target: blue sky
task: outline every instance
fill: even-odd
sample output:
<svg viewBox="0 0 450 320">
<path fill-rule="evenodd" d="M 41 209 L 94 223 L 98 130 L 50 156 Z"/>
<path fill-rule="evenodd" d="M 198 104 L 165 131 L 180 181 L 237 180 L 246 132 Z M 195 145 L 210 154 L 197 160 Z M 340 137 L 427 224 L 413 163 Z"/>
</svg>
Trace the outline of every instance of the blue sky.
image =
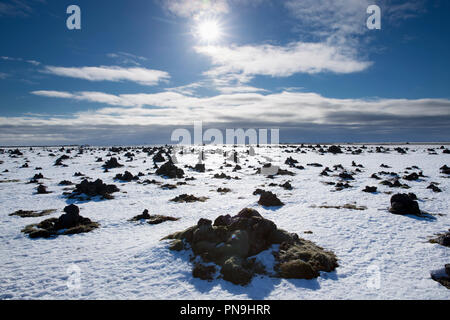
<svg viewBox="0 0 450 320">
<path fill-rule="evenodd" d="M 450 141 L 450 40 L 449 1 L 343 0 L 190 0 L 77 1 L 49 0 L 2 0 L 0 7 L 0 145 L 67 144 L 129 144 L 168 143 L 174 128 L 191 128 L 194 121 L 203 121 L 205 128 L 279 128 L 282 142 Z M 373 4 L 381 6 L 382 30 L 368 30 L 366 8 Z M 81 7 L 81 30 L 67 30 L 67 7 L 73 3 Z M 205 40 L 214 27 L 220 35 L 214 39 Z M 213 26 L 202 29 L 206 22 Z"/>
</svg>

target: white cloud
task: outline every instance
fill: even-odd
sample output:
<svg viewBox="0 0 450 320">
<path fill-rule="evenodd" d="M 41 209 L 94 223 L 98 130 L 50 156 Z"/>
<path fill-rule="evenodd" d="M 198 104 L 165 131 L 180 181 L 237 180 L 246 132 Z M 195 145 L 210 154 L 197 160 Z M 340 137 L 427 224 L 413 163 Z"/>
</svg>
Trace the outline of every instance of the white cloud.
<svg viewBox="0 0 450 320">
<path fill-rule="evenodd" d="M 131 65 L 140 66 L 142 61 L 143 62 L 148 60 L 148 59 L 144 57 L 124 52 L 119 52 L 115 53 L 111 53 L 107 54 L 107 57 L 117 60 L 119 63 L 127 65 Z"/>
<path fill-rule="evenodd" d="M 36 66 L 40 65 L 41 63 L 35 60 L 24 60 L 23 58 L 19 58 L 4 56 L 0 56 L 0 59 L 5 61 L 18 62 L 25 62 L 33 65 Z"/>
<path fill-rule="evenodd" d="M 373 1 L 367 0 L 323 0 L 319 1 L 315 0 L 287 0 L 284 3 L 290 14 L 294 16 L 302 27 L 300 29 L 318 36 L 327 38 L 333 34 L 347 35 L 364 33 L 367 28 L 365 22 L 367 18 L 366 11 L 369 5 L 373 4 Z"/>
<path fill-rule="evenodd" d="M 8 74 L 4 73 L 1 73 L 0 71 L 0 79 L 4 79 L 8 77 Z"/>
<path fill-rule="evenodd" d="M 115 95 L 96 92 L 73 93 L 49 91 L 33 92 L 42 96 L 79 100 L 104 104 L 118 107 L 107 107 L 95 111 L 77 113 L 73 119 L 55 119 L 51 120 L 37 119 L 14 119 L 20 123 L 34 124 L 34 121 L 68 125 L 81 123 L 85 121 L 90 124 L 147 125 L 190 125 L 195 121 L 201 120 L 207 123 L 219 123 L 231 125 L 238 123 L 251 123 L 256 126 L 262 123 L 268 123 L 281 126 L 289 126 L 302 124 L 355 126 L 370 125 L 385 125 L 395 123 L 400 123 L 404 126 L 409 126 L 413 118 L 424 123 L 424 117 L 434 117 L 448 120 L 450 112 L 450 99 L 419 99 L 415 100 L 401 99 L 337 99 L 327 98 L 314 93 L 292 92 L 286 92 L 266 94 L 258 93 L 233 93 L 201 98 L 188 96 L 173 92 L 164 92 L 153 94 L 139 94 Z M 0 124 L 12 123 L 11 119 L 3 118 Z"/>
<path fill-rule="evenodd" d="M 182 0 L 164 0 L 164 6 L 172 13 L 178 16 L 187 18 L 194 17 L 198 17 L 204 14 L 225 14 L 229 12 L 230 8 L 227 0 L 188 0 L 190 1 Z"/>
<path fill-rule="evenodd" d="M 263 89 L 250 86 L 227 86 L 223 87 L 217 87 L 217 90 L 224 94 L 241 93 L 261 92 L 268 92 L 268 90 Z"/>
<path fill-rule="evenodd" d="M 45 97 L 62 98 L 73 98 L 76 96 L 73 94 L 68 92 L 56 91 L 48 91 L 42 90 L 44 91 L 35 91 L 31 92 L 32 94 Z"/>
<path fill-rule="evenodd" d="M 1 2 L 0 3 L 0 16 L 4 15 L 19 16 L 28 16 L 33 10 L 31 6 L 25 1 L 21 0 L 5 0 Z"/>
<path fill-rule="evenodd" d="M 93 81 L 129 81 L 139 83 L 139 84 L 152 86 L 157 84 L 162 81 L 166 81 L 171 77 L 167 72 L 143 68 L 124 68 L 116 66 L 85 67 L 64 67 L 46 66 L 42 72 L 59 76 L 75 78 Z"/>
<path fill-rule="evenodd" d="M 341 50 L 340 48 L 323 43 L 313 43 L 295 42 L 285 46 L 263 45 L 231 46 L 227 47 L 223 46 L 203 46 L 195 48 L 197 52 L 209 56 L 216 67 L 205 73 L 213 78 L 226 75 L 240 75 L 245 77 L 242 82 L 247 82 L 255 75 L 263 75 L 275 77 L 286 77 L 298 73 L 303 73 L 314 74 L 323 72 L 344 73 L 360 72 L 370 67 L 371 62 L 358 60 L 355 53 L 350 50 Z"/>
</svg>

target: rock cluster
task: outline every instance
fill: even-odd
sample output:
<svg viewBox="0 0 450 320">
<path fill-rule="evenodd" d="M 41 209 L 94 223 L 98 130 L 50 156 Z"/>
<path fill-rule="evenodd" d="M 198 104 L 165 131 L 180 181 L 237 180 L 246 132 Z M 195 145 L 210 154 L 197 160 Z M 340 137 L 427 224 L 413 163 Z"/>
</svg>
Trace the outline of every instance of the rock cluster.
<svg viewBox="0 0 450 320">
<path fill-rule="evenodd" d="M 115 158 L 113 157 L 106 161 L 104 165 L 102 167 L 105 169 L 110 169 L 123 167 L 123 165 L 118 162 L 117 158 Z"/>
<path fill-rule="evenodd" d="M 268 249 L 274 245 L 280 245 L 279 250 L 273 254 L 276 260 L 274 277 L 311 279 L 319 276 L 319 271 L 331 272 L 338 266 L 336 256 L 331 251 L 326 251 L 309 241 L 301 239 L 295 234 L 291 234 L 278 228 L 273 222 L 264 218 L 255 210 L 246 208 L 234 217 L 227 215 L 218 217 L 213 224 L 210 220 L 200 219 L 197 225 L 186 230 L 168 236 L 162 240 L 172 239 L 171 249 L 179 251 L 185 249 L 187 244 L 189 244 L 195 256 L 200 258 L 205 262 L 213 262 L 219 266 L 222 278 L 235 284 L 245 285 L 249 283 L 255 274 L 267 274 L 265 266 L 252 257 Z M 204 278 L 211 278 L 214 272 L 212 268 L 205 271 L 204 267 L 196 265 L 193 269 L 198 276 L 208 274 Z"/>
<path fill-rule="evenodd" d="M 156 172 L 157 175 L 166 177 L 172 179 L 179 178 L 183 178 L 184 176 L 184 171 L 176 166 L 175 166 L 171 160 L 169 160 L 169 161 L 162 165 Z"/>
<path fill-rule="evenodd" d="M 125 171 L 124 174 L 117 174 L 114 178 L 121 181 L 130 182 L 134 180 L 139 180 L 139 176 L 133 176 L 129 171 Z"/>
<path fill-rule="evenodd" d="M 64 208 L 65 215 L 64 213 L 58 218 L 53 218 L 45 220 L 37 224 L 32 224 L 21 230 L 31 238 L 48 238 L 57 236 L 61 234 L 65 235 L 83 233 L 89 232 L 99 227 L 99 224 L 79 215 L 79 208 L 75 205 L 71 205 Z"/>
<path fill-rule="evenodd" d="M 193 195 L 183 194 L 179 196 L 178 196 L 173 199 L 172 199 L 169 201 L 180 203 L 187 203 L 200 202 L 204 202 L 208 199 L 205 197 L 197 197 Z"/>
<path fill-rule="evenodd" d="M 112 198 L 111 194 L 120 191 L 114 184 L 109 185 L 105 184 L 102 180 L 98 179 L 94 182 L 90 182 L 86 179 L 79 184 L 77 184 L 75 189 L 69 196 L 69 198 L 75 198 L 84 195 L 91 197 L 100 196 L 105 199 L 110 199 Z"/>
</svg>

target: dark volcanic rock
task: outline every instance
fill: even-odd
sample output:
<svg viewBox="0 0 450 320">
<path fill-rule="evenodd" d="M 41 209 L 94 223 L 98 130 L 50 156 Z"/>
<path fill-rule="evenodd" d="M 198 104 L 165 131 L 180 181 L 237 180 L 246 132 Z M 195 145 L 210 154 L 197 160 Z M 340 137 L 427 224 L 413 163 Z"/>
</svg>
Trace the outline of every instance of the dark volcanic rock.
<svg viewBox="0 0 450 320">
<path fill-rule="evenodd" d="M 227 188 L 218 188 L 217 191 L 218 193 L 222 193 L 223 194 L 231 192 L 231 189 Z"/>
<path fill-rule="evenodd" d="M 38 173 L 40 174 L 35 174 L 33 178 L 32 177 L 33 180 L 44 179 L 44 175 L 43 177 L 42 173 Z"/>
<path fill-rule="evenodd" d="M 46 238 L 55 237 L 62 234 L 66 235 L 90 232 L 91 231 L 99 227 L 99 224 L 79 215 L 79 208 L 73 204 L 64 209 L 65 213 L 58 218 L 53 218 L 45 220 L 38 224 L 33 224 L 26 227 L 21 231 L 28 234 L 30 238 Z"/>
<path fill-rule="evenodd" d="M 109 185 L 105 184 L 102 180 L 98 179 L 94 182 L 90 182 L 86 179 L 81 182 L 81 183 L 76 185 L 76 188 L 68 198 L 75 198 L 84 194 L 85 195 L 90 197 L 101 196 L 106 199 L 110 199 L 112 198 L 111 194 L 119 191 L 116 185 Z"/>
<path fill-rule="evenodd" d="M 332 145 L 334 146 L 330 146 L 328 149 L 329 154 L 330 153 L 337 154 L 343 153 L 340 147 L 338 146 Z"/>
<path fill-rule="evenodd" d="M 179 178 L 183 178 L 184 176 L 184 171 L 181 169 L 175 166 L 171 160 L 169 160 L 169 161 L 162 165 L 156 172 L 157 175 L 166 177 L 172 179 Z"/>
<path fill-rule="evenodd" d="M 72 182 L 67 180 L 62 180 L 64 181 L 59 182 L 59 185 L 63 186 L 67 186 L 72 185 L 74 184 Z"/>
<path fill-rule="evenodd" d="M 209 198 L 203 197 L 196 197 L 193 195 L 184 194 L 179 196 L 178 196 L 173 199 L 172 199 L 169 201 L 180 203 L 185 203 L 200 202 L 204 202 Z"/>
<path fill-rule="evenodd" d="M 258 204 L 268 207 L 277 207 L 285 205 L 283 204 L 285 203 L 281 202 L 275 194 L 269 191 L 265 191 L 261 193 L 260 198 L 258 202 Z"/>
<path fill-rule="evenodd" d="M 377 187 L 366 186 L 364 190 L 362 191 L 365 192 L 369 193 L 373 193 L 377 192 Z"/>
<path fill-rule="evenodd" d="M 295 174 L 296 173 L 286 170 L 280 168 L 277 173 L 278 175 L 282 175 L 283 177 L 283 175 L 294 176 Z"/>
<path fill-rule="evenodd" d="M 438 243 L 441 245 L 448 247 L 450 247 L 450 232 L 449 232 L 445 234 L 440 236 L 438 239 Z"/>
<path fill-rule="evenodd" d="M 194 170 L 200 173 L 204 173 L 206 171 L 205 164 L 201 163 L 198 163 L 194 168 Z"/>
<path fill-rule="evenodd" d="M 289 181 L 285 182 L 285 183 L 280 185 L 280 187 L 284 188 L 286 190 L 293 190 L 293 188 Z"/>
<path fill-rule="evenodd" d="M 385 185 L 392 188 L 400 188 L 409 189 L 410 187 L 406 184 L 404 184 L 400 183 L 399 179 L 393 179 L 393 181 L 385 180 L 381 182 L 380 183 L 380 184 Z"/>
<path fill-rule="evenodd" d="M 64 212 L 66 213 L 60 216 L 55 224 L 55 228 L 59 230 L 60 229 L 67 229 L 71 228 L 75 226 L 79 223 L 81 218 L 79 214 L 79 208 L 75 205 L 72 204 L 64 208 Z"/>
<path fill-rule="evenodd" d="M 339 182 L 340 183 L 336 183 L 335 187 L 336 189 L 334 190 L 339 191 L 341 191 L 345 189 L 351 188 L 351 185 L 348 183 L 347 182 L 343 183 Z"/>
<path fill-rule="evenodd" d="M 164 162 L 166 161 L 162 154 L 163 154 L 162 151 L 159 151 L 154 157 L 153 155 L 153 160 L 155 163 L 160 162 Z"/>
<path fill-rule="evenodd" d="M 144 212 L 140 215 L 136 216 L 133 218 L 129 220 L 134 222 L 143 220 L 147 220 L 148 224 L 155 225 L 160 224 L 167 221 L 178 221 L 179 219 L 180 218 L 168 217 L 170 216 L 156 215 L 150 215 L 148 211 L 149 210 L 144 210 Z"/>
<path fill-rule="evenodd" d="M 214 279 L 214 276 L 216 272 L 216 267 L 214 266 L 207 266 L 203 264 L 199 263 L 196 263 L 194 267 L 192 273 L 194 278 L 198 278 L 202 280 L 206 280 L 210 281 Z"/>
<path fill-rule="evenodd" d="M 441 173 L 448 174 L 450 175 L 450 167 L 449 167 L 446 165 L 444 165 L 444 166 L 440 168 L 441 172 Z"/>
<path fill-rule="evenodd" d="M 43 185 L 39 185 L 37 188 L 37 194 L 47 194 L 51 192 L 47 191 L 47 187 Z"/>
<path fill-rule="evenodd" d="M 36 211 L 29 211 L 19 210 L 13 213 L 9 214 L 9 216 L 17 216 L 23 218 L 40 217 L 49 215 L 52 213 L 56 212 L 56 210 L 54 209 L 48 209 L 50 210 Z"/>
<path fill-rule="evenodd" d="M 350 173 L 346 172 L 341 172 L 339 175 L 340 178 L 346 180 L 355 180 L 353 176 Z"/>
<path fill-rule="evenodd" d="M 422 214 L 419 208 L 418 202 L 414 200 L 407 194 L 397 194 L 391 197 L 391 207 L 389 211 L 392 213 L 397 214 L 404 215 L 409 214 L 418 215 Z"/>
<path fill-rule="evenodd" d="M 436 236 L 438 237 L 430 240 L 431 243 L 435 243 L 439 244 L 443 246 L 450 247 L 450 228 L 449 231 L 443 234 L 440 234 Z"/>
<path fill-rule="evenodd" d="M 113 157 L 106 161 L 104 165 L 102 166 L 104 169 L 108 169 L 117 168 L 123 167 L 123 165 L 118 162 L 117 158 L 115 158 Z"/>
<path fill-rule="evenodd" d="M 9 154 L 12 155 L 22 156 L 24 154 L 18 149 L 14 149 L 16 150 L 9 150 Z"/>
<path fill-rule="evenodd" d="M 403 177 L 403 179 L 407 180 L 408 181 L 415 181 L 419 179 L 419 175 L 416 173 L 414 172 L 410 174 Z"/>
<path fill-rule="evenodd" d="M 68 159 L 70 159 L 70 157 L 66 155 L 62 155 L 62 156 L 58 158 L 55 162 L 54 166 L 63 166 L 65 165 L 61 162 Z"/>
<path fill-rule="evenodd" d="M 446 264 L 443 270 L 438 270 L 431 273 L 431 278 L 447 288 L 448 289 L 450 289 L 450 264 Z"/>
<path fill-rule="evenodd" d="M 224 179 L 231 180 L 232 178 L 232 177 L 225 174 L 226 173 L 222 173 L 220 174 L 215 174 L 213 177 L 213 178 L 218 179 Z"/>
<path fill-rule="evenodd" d="M 442 190 L 434 184 L 432 183 L 426 188 L 429 189 L 430 189 L 435 192 L 438 193 L 442 192 Z"/>
<path fill-rule="evenodd" d="M 291 157 L 290 157 L 286 159 L 285 164 L 290 166 L 291 167 L 295 167 L 296 163 L 297 165 L 298 163 L 299 162 Z"/>
<path fill-rule="evenodd" d="M 123 174 L 117 174 L 114 178 L 121 181 L 130 182 L 134 180 L 139 180 L 139 176 L 133 176 L 129 171 L 125 171 L 125 173 Z"/>
<path fill-rule="evenodd" d="M 245 209 L 232 218 L 228 215 L 218 217 L 212 226 L 211 221 L 203 219 L 196 225 L 184 231 L 173 234 L 165 238 L 173 240 L 174 250 L 182 248 L 179 241 L 188 242 L 194 254 L 206 262 L 213 262 L 220 267 L 220 272 L 225 280 L 235 284 L 244 285 L 248 284 L 255 274 L 266 274 L 265 267 L 250 256 L 254 256 L 276 244 L 280 245 L 279 251 L 274 253 L 276 263 L 274 276 L 278 277 L 311 279 L 320 275 L 320 271 L 331 272 L 338 266 L 336 257 L 332 252 L 326 251 L 309 241 L 301 239 L 295 234 L 291 234 L 278 228 L 272 221 L 265 219 L 256 211 L 252 209 Z M 206 278 L 211 279 L 213 275 L 212 269 L 207 273 L 203 267 L 193 266 L 197 276 L 208 274 Z"/>
</svg>

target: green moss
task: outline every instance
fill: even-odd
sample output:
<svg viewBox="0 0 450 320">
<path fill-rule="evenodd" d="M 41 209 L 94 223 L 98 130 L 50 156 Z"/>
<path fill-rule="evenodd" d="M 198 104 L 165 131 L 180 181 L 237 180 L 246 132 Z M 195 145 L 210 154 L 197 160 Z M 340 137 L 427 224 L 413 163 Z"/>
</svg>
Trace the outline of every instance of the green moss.
<svg viewBox="0 0 450 320">
<path fill-rule="evenodd" d="M 279 251 L 274 253 L 276 260 L 275 270 L 278 276 L 288 278 L 300 278 L 309 279 L 320 276 L 320 271 L 331 272 L 338 266 L 336 256 L 331 252 L 325 250 L 311 242 L 300 238 L 296 235 L 277 228 L 274 223 L 264 218 L 256 211 L 252 209 L 244 209 L 236 217 L 221 216 L 216 219 L 213 226 L 211 221 L 201 218 L 197 225 L 184 231 L 175 233 L 164 238 L 174 240 L 170 246 L 171 250 L 178 251 L 184 249 L 184 242 L 189 243 L 195 256 L 200 257 L 207 262 L 213 262 L 221 267 L 221 273 L 224 279 L 235 284 L 247 285 L 255 274 L 265 274 L 265 268 L 252 257 L 276 244 L 280 245 Z"/>
<path fill-rule="evenodd" d="M 315 278 L 319 276 L 319 272 L 313 268 L 310 264 L 299 259 L 290 261 L 280 264 L 279 269 L 279 273 L 281 277 L 289 279 L 293 278 L 298 279 L 311 279 Z"/>
<path fill-rule="evenodd" d="M 27 211 L 19 210 L 13 213 L 9 214 L 9 216 L 18 216 L 23 218 L 36 217 L 40 217 L 52 214 L 52 213 L 56 212 L 56 209 L 47 209 L 49 210 L 37 211 Z"/>
</svg>

